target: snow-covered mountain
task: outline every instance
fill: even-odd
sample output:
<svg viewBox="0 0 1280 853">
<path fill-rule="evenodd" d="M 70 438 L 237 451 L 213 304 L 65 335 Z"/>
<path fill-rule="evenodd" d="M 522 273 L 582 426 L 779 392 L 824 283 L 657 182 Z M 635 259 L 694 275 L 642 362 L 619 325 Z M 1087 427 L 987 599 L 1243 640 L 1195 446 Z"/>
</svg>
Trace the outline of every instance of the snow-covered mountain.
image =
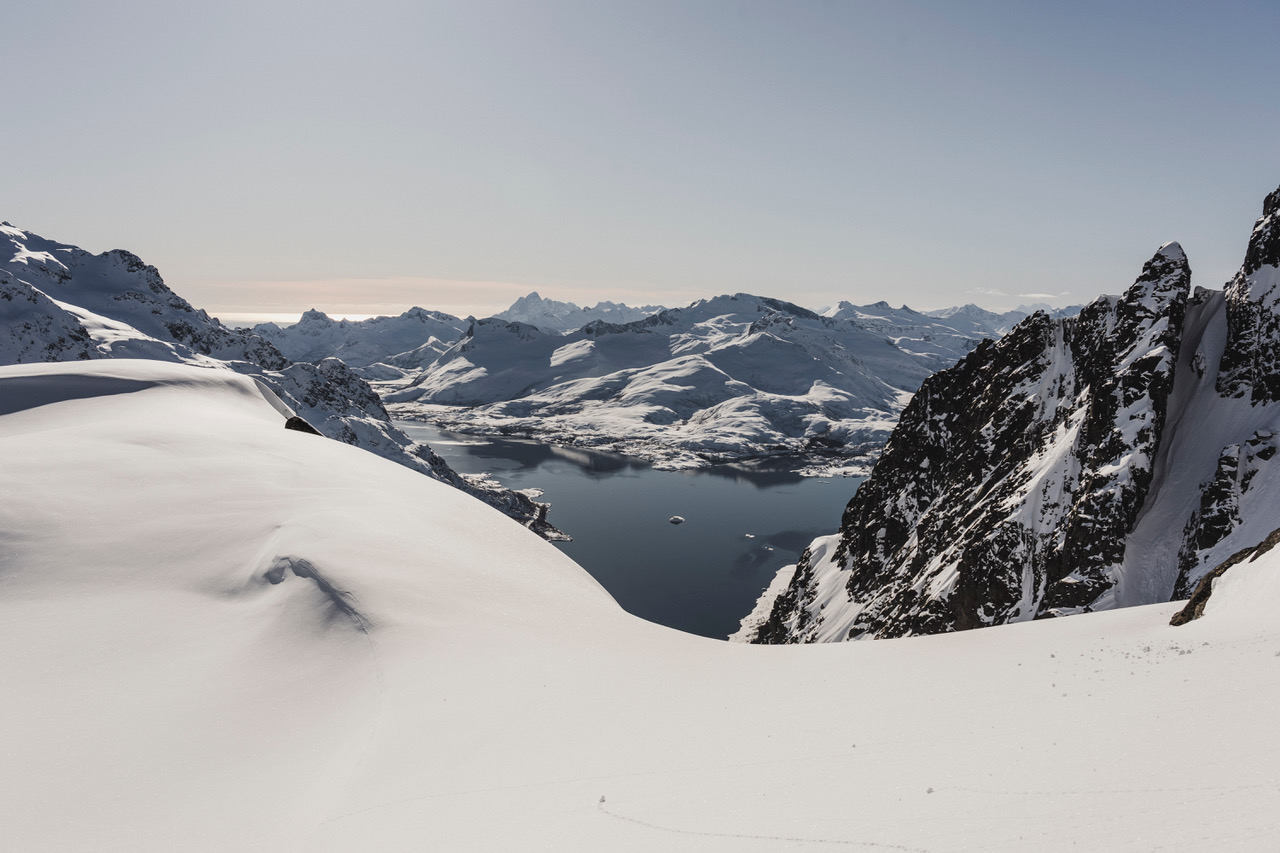
<svg viewBox="0 0 1280 853">
<path fill-rule="evenodd" d="M 0 820 L 5 848 L 17 851 L 531 851 L 725 853 L 809 850 L 1028 851 L 1273 850 L 1277 836 L 1275 760 L 1280 549 L 1230 567 L 1193 623 L 1170 627 L 1171 604 L 910 640 L 788 648 L 751 648 L 680 634 L 627 615 L 564 554 L 474 499 L 354 447 L 283 429 L 275 396 L 245 375 L 153 360 L 92 359 L 0 367 L 0 730 Z"/>
<path fill-rule="evenodd" d="M 317 310 L 309 310 L 302 315 L 298 323 L 283 327 L 273 323 L 258 324 L 252 331 L 274 345 L 292 361 L 317 361 L 334 356 L 353 368 L 362 368 L 411 351 L 421 351 L 423 362 L 428 363 L 463 336 L 468 326 L 468 322 L 451 315 L 415 307 L 396 317 L 380 316 L 358 321 L 336 320 Z"/>
<path fill-rule="evenodd" d="M 392 424 L 378 395 L 340 359 L 326 358 L 314 363 L 292 362 L 271 343 L 251 331 L 228 328 L 172 291 L 156 270 L 128 251 L 115 250 L 95 255 L 69 244 L 49 240 L 6 223 L 0 226 L 0 364 L 115 358 L 160 360 L 234 371 L 254 377 L 284 402 L 283 416 L 297 415 L 325 436 L 361 447 L 461 489 L 517 517 L 548 536 L 561 536 L 546 520 L 547 505 L 483 480 L 463 478 L 425 445 L 414 442 Z"/>
<path fill-rule="evenodd" d="M 823 313 L 823 317 L 852 321 L 863 327 L 883 334 L 900 347 L 914 353 L 931 355 L 953 362 L 969 352 L 981 339 L 1001 337 L 1028 314 L 1021 312 L 993 313 L 972 305 L 927 312 L 918 312 L 905 305 L 895 309 L 883 301 L 870 305 L 860 306 L 844 301 Z"/>
<path fill-rule="evenodd" d="M 574 331 L 590 323 L 598 321 L 613 324 L 623 324 L 641 320 L 663 310 L 662 306 L 651 305 L 636 308 L 620 303 L 602 301 L 591 307 L 580 307 L 573 303 L 542 298 L 537 292 L 532 292 L 526 296 L 518 298 L 508 309 L 495 315 L 496 319 L 536 326 L 543 331 L 565 333 Z"/>
<path fill-rule="evenodd" d="M 1191 269 L 1179 245 L 1162 246 L 1123 297 L 1103 297 L 1069 320 L 1034 314 L 998 342 L 986 342 L 959 364 L 928 379 L 903 414 L 875 469 L 847 507 L 839 533 L 815 541 L 797 566 L 782 571 L 738 636 L 764 642 L 810 642 L 939 632 L 1184 598 L 1211 567 L 1280 526 L 1280 467 L 1271 464 L 1280 443 L 1280 195 L 1268 195 L 1239 272 L 1222 292 L 1191 288 Z"/>
<path fill-rule="evenodd" d="M 493 318 L 475 322 L 465 337 L 405 387 L 379 386 L 392 411 L 403 418 L 425 417 L 456 430 L 535 435 L 557 443 L 606 446 L 674 468 L 732 459 L 820 451 L 855 458 L 881 444 L 903 406 L 925 377 L 974 348 L 982 336 L 963 334 L 943 322 L 905 309 L 896 311 L 883 304 L 860 309 L 848 305 L 841 316 L 824 317 L 787 302 L 743 293 L 699 301 L 685 308 L 664 310 L 643 320 L 621 325 L 596 322 L 564 335 Z"/>
<path fill-rule="evenodd" d="M 928 316 L 943 320 L 954 327 L 967 333 L 985 337 L 997 338 L 1007 333 L 1018 323 L 1035 313 L 1043 313 L 1053 319 L 1075 316 L 1084 306 L 1076 305 L 1059 308 L 1054 308 L 1046 304 L 1026 305 L 1004 312 L 993 312 L 970 303 L 965 305 L 923 312 Z"/>
</svg>

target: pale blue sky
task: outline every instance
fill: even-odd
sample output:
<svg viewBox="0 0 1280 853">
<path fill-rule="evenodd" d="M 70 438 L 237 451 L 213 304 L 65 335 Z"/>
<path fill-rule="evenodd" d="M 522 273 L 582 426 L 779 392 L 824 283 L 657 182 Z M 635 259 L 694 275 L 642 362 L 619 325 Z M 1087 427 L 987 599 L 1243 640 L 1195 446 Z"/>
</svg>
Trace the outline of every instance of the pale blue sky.
<svg viewBox="0 0 1280 853">
<path fill-rule="evenodd" d="M 127 247 L 155 265 L 178 292 L 211 311 L 387 313 L 416 304 L 461 314 L 497 310 L 529 290 L 582 303 L 604 299 L 671 304 L 741 289 L 816 307 L 844 299 L 932 308 L 969 301 L 1004 308 L 1050 293 L 1058 305 L 1124 289 L 1162 241 L 1182 241 L 1200 285 L 1218 287 L 1238 266 L 1263 196 L 1280 183 L 1280 112 L 1275 73 L 1280 11 L 1276 3 L 638 2 L 74 2 L 13 3 L 4 13 L 7 114 L 0 138 L 5 174 L 0 219 L 95 251 Z"/>
</svg>

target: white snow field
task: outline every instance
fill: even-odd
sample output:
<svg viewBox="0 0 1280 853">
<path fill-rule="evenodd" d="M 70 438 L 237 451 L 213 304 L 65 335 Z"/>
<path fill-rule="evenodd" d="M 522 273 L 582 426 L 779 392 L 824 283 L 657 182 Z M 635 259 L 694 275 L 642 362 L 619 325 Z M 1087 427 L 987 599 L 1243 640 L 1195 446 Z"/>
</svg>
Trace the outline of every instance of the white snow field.
<svg viewBox="0 0 1280 853">
<path fill-rule="evenodd" d="M 810 851 L 1280 850 L 1280 620 L 1280 556 L 1273 552 L 1224 574 L 1200 621 L 1172 629 L 1168 604 L 931 637 L 817 646 L 749 647 L 684 635 L 627 616 L 589 576 L 549 544 L 470 496 L 358 448 L 284 428 L 283 416 L 250 377 L 180 364 L 120 359 L 0 367 L 0 847 L 20 851 Z"/>
</svg>

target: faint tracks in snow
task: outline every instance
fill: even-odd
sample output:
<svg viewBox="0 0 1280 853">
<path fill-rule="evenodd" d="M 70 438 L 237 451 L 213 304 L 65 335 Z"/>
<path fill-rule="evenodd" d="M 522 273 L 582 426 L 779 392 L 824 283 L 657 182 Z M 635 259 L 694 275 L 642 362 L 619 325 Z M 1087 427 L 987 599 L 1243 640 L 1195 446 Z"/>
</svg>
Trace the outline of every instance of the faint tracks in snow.
<svg viewBox="0 0 1280 853">
<path fill-rule="evenodd" d="M 931 790 L 932 793 L 952 791 L 988 796 L 1017 796 L 1040 797 L 1087 796 L 1135 794 L 1182 794 L 1201 795 L 1205 794 L 1226 795 L 1252 790 L 1269 789 L 1280 790 L 1280 779 L 1252 784 L 1236 785 L 1164 787 L 1098 788 L 1076 789 L 1037 789 L 1005 790 L 989 788 L 944 785 Z"/>
<path fill-rule="evenodd" d="M 822 838 L 726 832 L 690 829 L 663 825 L 620 814 L 608 808 L 603 797 L 597 804 L 598 810 L 608 817 L 658 831 L 675 834 L 701 837 L 825 845 L 882 850 L 905 851 L 909 853 L 931 853 L 926 849 L 891 843 L 846 839 Z"/>
</svg>

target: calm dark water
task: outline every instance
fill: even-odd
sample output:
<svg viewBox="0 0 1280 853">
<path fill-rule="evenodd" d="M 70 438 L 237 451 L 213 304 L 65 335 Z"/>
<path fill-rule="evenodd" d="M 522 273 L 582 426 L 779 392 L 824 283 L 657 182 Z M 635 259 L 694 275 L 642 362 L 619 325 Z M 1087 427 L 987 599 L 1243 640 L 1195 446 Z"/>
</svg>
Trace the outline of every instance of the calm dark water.
<svg viewBox="0 0 1280 853">
<path fill-rule="evenodd" d="M 793 563 L 813 538 L 837 531 L 842 511 L 860 481 L 854 478 L 810 479 L 764 465 L 725 466 L 690 472 L 665 472 L 623 455 L 541 444 L 531 441 L 458 435 L 415 423 L 397 422 L 413 438 L 427 443 L 461 473 L 488 473 L 512 489 L 540 488 L 552 508 L 548 519 L 575 539 L 556 545 L 593 575 L 627 611 L 643 618 L 694 634 L 722 638 L 735 631 L 779 567 Z M 684 516 L 684 524 L 669 524 L 670 516 Z"/>
</svg>

